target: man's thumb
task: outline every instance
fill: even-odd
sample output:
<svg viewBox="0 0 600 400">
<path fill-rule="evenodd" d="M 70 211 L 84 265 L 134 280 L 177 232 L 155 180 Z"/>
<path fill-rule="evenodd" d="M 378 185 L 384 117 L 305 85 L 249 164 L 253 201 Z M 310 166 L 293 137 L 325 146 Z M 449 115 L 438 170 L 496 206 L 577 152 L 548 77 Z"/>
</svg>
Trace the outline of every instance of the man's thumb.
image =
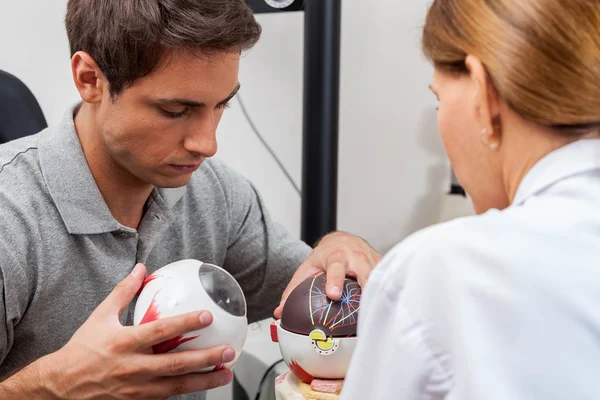
<svg viewBox="0 0 600 400">
<path fill-rule="evenodd" d="M 113 314 L 117 312 L 119 318 L 126 308 L 131 303 L 143 284 L 146 274 L 146 269 L 144 265 L 140 263 L 138 263 L 130 274 L 118 284 L 108 296 L 102 304 L 102 313 Z"/>
</svg>

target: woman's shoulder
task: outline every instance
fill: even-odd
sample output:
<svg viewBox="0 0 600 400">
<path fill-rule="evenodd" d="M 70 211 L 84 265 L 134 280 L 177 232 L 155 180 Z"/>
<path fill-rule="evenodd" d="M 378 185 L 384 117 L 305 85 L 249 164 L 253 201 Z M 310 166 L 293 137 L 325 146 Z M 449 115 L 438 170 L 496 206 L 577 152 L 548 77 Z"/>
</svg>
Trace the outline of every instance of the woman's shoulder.
<svg viewBox="0 0 600 400">
<path fill-rule="evenodd" d="M 491 210 L 484 214 L 458 218 L 421 229 L 408 236 L 393 247 L 386 255 L 384 259 L 389 257 L 408 259 L 419 253 L 435 254 L 452 249 L 471 247 L 494 236 L 518 229 L 514 220 L 504 213 L 498 210 Z"/>
<path fill-rule="evenodd" d="M 407 279 L 412 275 L 414 279 L 433 277 L 437 279 L 442 279 L 446 276 L 456 279 L 462 274 L 470 274 L 469 270 L 479 265 L 486 266 L 505 262 L 507 248 L 514 247 L 519 236 L 520 223 L 505 213 L 497 210 L 493 210 L 481 215 L 458 218 L 454 220 L 431 226 L 415 232 L 399 243 L 386 253 L 373 273 L 394 290 L 399 290 L 404 286 Z"/>
</svg>

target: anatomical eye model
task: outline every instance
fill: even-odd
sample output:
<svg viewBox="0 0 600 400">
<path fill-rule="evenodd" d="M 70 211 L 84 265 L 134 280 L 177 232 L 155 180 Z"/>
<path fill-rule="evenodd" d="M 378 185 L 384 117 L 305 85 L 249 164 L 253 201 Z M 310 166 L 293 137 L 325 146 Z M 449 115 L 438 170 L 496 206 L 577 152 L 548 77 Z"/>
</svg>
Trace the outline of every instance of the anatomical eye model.
<svg viewBox="0 0 600 400">
<path fill-rule="evenodd" d="M 208 372 L 225 368 L 231 369 L 241 354 L 247 333 L 246 301 L 242 290 L 236 280 L 226 271 L 220 267 L 195 260 L 181 260 L 162 267 L 147 277 L 139 294 L 134 311 L 134 325 L 149 323 L 158 319 L 201 310 L 211 311 L 213 318 L 212 324 L 205 328 L 158 344 L 153 347 L 154 353 L 162 353 L 189 350 L 205 349 L 222 345 L 228 345 L 234 348 L 236 355 L 235 359 L 230 363 L 202 369 L 196 372 Z"/>
<path fill-rule="evenodd" d="M 358 312 L 360 305 L 361 289 L 357 282 L 349 280 L 345 280 L 345 287 L 340 301 L 330 301 L 323 289 L 326 279 L 322 276 L 312 278 L 310 289 L 310 296 L 309 307 L 311 323 L 314 327 L 321 327 L 325 335 L 330 336 L 356 336 L 356 326 L 358 319 Z"/>
<path fill-rule="evenodd" d="M 298 386 L 306 392 L 314 392 L 325 391 L 332 395 L 340 392 L 356 342 L 356 331 L 360 307 L 361 289 L 356 281 L 349 279 L 345 280 L 341 299 L 333 301 L 328 298 L 325 291 L 326 283 L 326 276 L 318 276 L 304 280 L 288 297 L 284 306 L 281 319 L 272 325 L 272 339 L 278 343 L 284 360 L 294 375 L 302 381 Z"/>
</svg>

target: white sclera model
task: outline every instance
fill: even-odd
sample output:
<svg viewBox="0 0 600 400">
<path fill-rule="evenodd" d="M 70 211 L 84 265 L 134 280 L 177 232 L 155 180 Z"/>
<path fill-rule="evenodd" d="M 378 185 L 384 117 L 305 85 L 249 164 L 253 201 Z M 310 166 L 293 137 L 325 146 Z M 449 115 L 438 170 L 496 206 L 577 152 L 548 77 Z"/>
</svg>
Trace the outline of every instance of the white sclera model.
<svg viewBox="0 0 600 400">
<path fill-rule="evenodd" d="M 280 325 L 280 321 L 275 321 L 273 325 L 277 331 L 277 338 L 284 361 L 293 373 L 308 384 L 313 378 L 326 379 L 344 379 L 349 366 L 356 343 L 356 337 L 342 338 L 326 338 L 317 331 L 309 336 L 297 334 L 283 329 Z"/>
<path fill-rule="evenodd" d="M 241 354 L 247 333 L 247 311 L 245 298 L 242 289 L 234 278 L 222 268 L 196 260 L 187 259 L 175 262 L 162 267 L 147 277 L 136 304 L 134 314 L 134 325 L 138 325 L 159 319 L 202 310 L 211 312 L 214 320 L 210 326 L 153 346 L 154 353 L 161 353 L 203 349 L 224 345 L 229 345 L 235 350 L 236 356 L 233 362 L 203 369 L 196 372 L 209 372 L 225 368 L 231 369 Z"/>
<path fill-rule="evenodd" d="M 326 294 L 326 276 L 316 276 L 307 279 L 299 284 L 288 297 L 283 308 L 281 320 L 271 323 L 271 336 L 273 341 L 278 342 L 284 361 L 295 375 L 306 383 L 311 383 L 313 379 L 321 379 L 340 380 L 345 378 L 357 341 L 356 334 L 362 291 L 357 281 L 345 278 L 341 299 L 331 301 Z"/>
</svg>

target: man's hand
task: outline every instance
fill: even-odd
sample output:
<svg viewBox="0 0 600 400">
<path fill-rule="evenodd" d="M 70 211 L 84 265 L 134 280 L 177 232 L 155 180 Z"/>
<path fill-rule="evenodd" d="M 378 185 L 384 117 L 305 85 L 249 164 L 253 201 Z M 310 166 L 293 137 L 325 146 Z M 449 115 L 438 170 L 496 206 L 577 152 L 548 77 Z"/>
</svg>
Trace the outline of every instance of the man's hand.
<svg viewBox="0 0 600 400">
<path fill-rule="evenodd" d="M 145 267 L 139 263 L 129 277 L 122 281 L 73 336 L 71 340 L 59 351 L 39 360 L 42 365 L 37 369 L 47 381 L 52 398 L 61 399 L 166 399 L 171 396 L 210 389 L 227 384 L 232 380 L 232 372 L 226 369 L 206 374 L 189 374 L 200 369 L 229 362 L 234 359 L 235 354 L 232 348 L 225 346 L 205 350 L 160 354 L 153 354 L 152 346 L 186 333 L 206 327 L 212 323 L 212 315 L 207 312 L 196 312 L 174 317 L 161 319 L 135 327 L 123 327 L 119 321 L 120 316 L 139 290 L 145 277 Z M 18 374 L 13 377 L 18 380 Z"/>
<path fill-rule="evenodd" d="M 326 293 L 331 300 L 338 300 L 341 296 L 345 277 L 355 278 L 361 287 L 365 285 L 370 273 L 380 260 L 381 256 L 364 240 L 358 237 L 341 232 L 335 232 L 326 236 L 321 240 L 307 259 L 297 270 L 284 292 L 280 304 L 274 313 L 275 318 L 281 318 L 284 303 L 292 291 L 303 281 L 313 276 L 327 274 Z"/>
</svg>

